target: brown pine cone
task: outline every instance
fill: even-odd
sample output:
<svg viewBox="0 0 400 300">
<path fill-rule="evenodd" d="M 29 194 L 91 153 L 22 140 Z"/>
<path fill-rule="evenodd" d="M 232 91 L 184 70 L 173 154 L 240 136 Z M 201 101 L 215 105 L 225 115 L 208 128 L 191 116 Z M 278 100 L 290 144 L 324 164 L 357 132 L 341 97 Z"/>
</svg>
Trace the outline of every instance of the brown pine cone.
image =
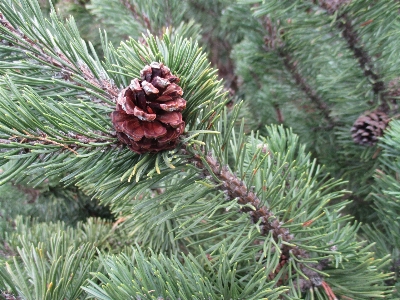
<svg viewBox="0 0 400 300">
<path fill-rule="evenodd" d="M 371 146 L 375 145 L 378 140 L 378 137 L 381 137 L 389 122 L 389 118 L 385 112 L 379 111 L 373 111 L 373 112 L 362 115 L 356 120 L 351 129 L 352 137 L 355 143 L 366 146 Z"/>
<path fill-rule="evenodd" d="M 117 101 L 116 109 L 111 115 L 111 119 L 120 141 L 128 146 L 133 151 L 140 154 L 148 152 L 157 152 L 174 148 L 178 142 L 179 136 L 184 132 L 185 126 L 181 112 L 186 106 L 186 101 L 181 98 L 183 92 L 177 83 L 179 82 L 179 78 L 171 74 L 170 69 L 157 61 L 145 66 L 145 68 L 140 72 L 141 80 L 136 78 L 132 80 L 130 85 L 122 90 L 119 95 Z"/>
</svg>

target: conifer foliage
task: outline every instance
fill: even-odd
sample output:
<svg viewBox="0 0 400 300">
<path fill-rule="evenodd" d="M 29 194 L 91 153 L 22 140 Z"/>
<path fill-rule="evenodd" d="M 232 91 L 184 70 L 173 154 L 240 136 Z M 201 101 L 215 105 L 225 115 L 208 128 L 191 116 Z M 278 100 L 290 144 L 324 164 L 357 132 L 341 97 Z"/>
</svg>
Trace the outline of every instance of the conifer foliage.
<svg viewBox="0 0 400 300">
<path fill-rule="evenodd" d="M 81 219 L 61 218 L 62 212 L 51 214 L 62 201 L 68 217 L 81 210 L 61 197 L 46 208 L 50 217 L 35 219 L 31 210 L 20 209 L 24 199 L 0 201 L 1 216 L 0 291 L 4 299 L 370 299 L 393 297 L 399 271 L 398 180 L 399 125 L 396 119 L 397 75 L 396 27 L 399 23 L 398 2 L 385 0 L 383 7 L 375 1 L 262 1 L 256 0 L 180 1 L 92 0 L 73 3 L 106 28 L 93 43 L 82 38 L 79 23 L 88 19 L 60 18 L 51 4 L 49 13 L 35 0 L 2 0 L 0 7 L 0 182 L 40 187 L 54 181 L 58 191 L 78 195 L 75 200 L 86 204 L 89 196 L 100 202 L 99 210 L 112 212 L 113 216 L 91 210 L 106 219 L 86 216 Z M 349 210 L 358 218 L 363 212 L 369 224 L 363 226 L 350 215 Z M 366 209 L 348 209 L 352 198 Z M 116 36 L 125 39 L 116 45 Z"/>
</svg>

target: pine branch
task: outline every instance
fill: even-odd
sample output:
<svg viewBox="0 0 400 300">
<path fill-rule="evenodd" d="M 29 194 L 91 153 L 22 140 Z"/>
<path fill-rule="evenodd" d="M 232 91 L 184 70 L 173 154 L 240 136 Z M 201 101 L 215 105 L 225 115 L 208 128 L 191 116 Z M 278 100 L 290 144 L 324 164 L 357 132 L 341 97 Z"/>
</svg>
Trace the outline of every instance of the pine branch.
<svg viewBox="0 0 400 300">
<path fill-rule="evenodd" d="M 353 51 L 354 56 L 358 61 L 361 68 L 364 74 L 367 78 L 371 79 L 374 93 L 377 94 L 385 90 L 385 84 L 378 73 L 374 70 L 374 66 L 371 58 L 368 54 L 366 50 L 360 45 L 360 39 L 352 24 L 351 25 L 351 20 L 347 13 L 343 13 L 343 14 L 339 16 L 337 24 L 338 28 L 342 30 L 342 34 L 348 45 L 349 49 Z"/>
<path fill-rule="evenodd" d="M 104 138 L 95 138 L 86 136 L 82 134 L 77 134 L 70 132 L 63 138 L 67 143 L 60 142 L 60 138 L 54 139 L 56 138 L 49 137 L 45 132 L 40 132 L 34 135 L 24 130 L 24 136 L 15 135 L 7 139 L 0 139 L 0 144 L 7 145 L 14 143 L 18 143 L 23 149 L 23 145 L 39 146 L 40 145 L 52 145 L 57 146 L 73 153 L 78 156 L 77 150 L 81 148 L 94 147 L 96 143 L 108 143 L 110 138 L 116 138 L 116 134 L 111 134 L 105 137 L 103 132 L 91 132 L 100 136 L 103 134 Z M 120 143 L 109 145 L 112 147 L 117 147 Z M 71 142 L 71 140 L 75 140 L 77 143 Z"/>
<path fill-rule="evenodd" d="M 166 35 L 161 39 L 149 37 L 144 44 L 130 40 L 117 50 L 105 47 L 106 58 L 105 71 L 98 59 L 93 59 L 75 38 L 69 49 L 70 35 L 57 35 L 57 26 L 53 24 L 54 39 L 38 26 L 33 31 L 13 17 L 10 4 L 7 16 L 16 28 L 23 28 L 31 40 L 40 40 L 42 45 L 50 44 L 42 53 L 42 48 L 31 50 L 36 60 L 47 64 L 46 76 L 54 70 L 68 70 L 63 80 L 73 82 L 71 89 L 94 89 L 112 106 L 115 96 L 104 87 L 101 78 L 109 73 L 119 86 L 128 86 L 131 80 L 138 77 L 143 66 L 154 61 L 165 63 L 173 73 L 179 75 L 188 105 L 183 113 L 188 132 L 183 141 L 187 152 L 181 155 L 174 151 L 155 154 L 136 155 L 125 149 L 118 151 L 111 149 L 92 151 L 91 145 L 101 143 L 107 147 L 116 142 L 107 116 L 111 109 L 94 103 L 86 93 L 77 98 L 47 97 L 18 83 L 12 89 L 12 83 L 2 90 L 1 120 L 5 130 L 0 136 L 5 142 L 14 137 L 15 141 L 1 146 L 12 149 L 4 155 L 4 163 L 11 159 L 12 168 L 41 175 L 44 168 L 48 174 L 66 173 L 65 181 L 73 183 L 113 205 L 114 212 L 132 216 L 136 226 L 135 238 L 142 239 L 141 247 L 149 246 L 159 252 L 167 249 L 179 261 L 178 251 L 195 248 L 194 244 L 204 246 L 200 254 L 211 253 L 216 260 L 209 263 L 196 256 L 192 269 L 189 263 L 179 265 L 177 275 L 170 285 L 173 263 L 167 259 L 160 269 L 160 257 L 150 262 L 142 255 L 141 261 L 147 266 L 137 274 L 129 259 L 121 261 L 121 268 L 115 268 L 110 260 L 108 275 L 98 274 L 99 284 L 93 283 L 93 296 L 101 295 L 107 300 L 107 290 L 114 290 L 109 281 L 116 281 L 114 299 L 124 299 L 118 296 L 122 291 L 117 274 L 124 274 L 123 283 L 130 295 L 142 291 L 147 297 L 157 297 L 166 291 L 173 300 L 181 284 L 190 287 L 190 295 L 198 291 L 198 278 L 214 278 L 222 282 L 219 286 L 210 281 L 210 291 L 225 291 L 224 299 L 253 299 L 249 297 L 235 297 L 248 282 L 252 289 L 279 286 L 278 291 L 289 290 L 287 297 L 302 298 L 302 292 L 319 299 L 335 298 L 333 292 L 357 298 L 383 296 L 388 289 L 379 285 L 388 276 L 377 272 L 384 261 L 372 260 L 372 254 L 356 240 L 357 225 L 345 224 L 348 218 L 340 215 L 343 203 L 326 206 L 329 201 L 340 196 L 341 192 L 330 193 L 339 184 L 328 180 L 318 171 L 319 167 L 305 154 L 304 148 L 297 150 L 295 139 L 272 134 L 273 140 L 268 142 L 271 152 L 258 147 L 258 136 L 249 144 L 243 134 L 243 125 L 239 135 L 235 135 L 233 128 L 237 114 L 229 120 L 225 116 L 220 118 L 223 101 L 215 71 L 207 68 L 208 62 L 197 47 L 179 37 L 175 40 Z M 293 56 L 287 55 L 287 69 L 306 94 L 318 96 L 306 79 L 308 69 L 297 69 Z M 147 284 L 146 277 L 159 281 L 158 295 L 154 294 L 154 284 Z M 17 36 L 18 47 L 31 48 L 23 36 Z M 58 41 L 66 48 L 63 53 L 67 61 L 56 52 Z M 204 145 L 204 152 L 197 152 L 186 144 Z M 353 282 L 349 282 L 348 270 L 358 270 Z M 8 34 L 9 42 L 16 33 L 3 26 Z M 25 253 L 25 258 L 37 256 L 37 250 Z M 226 256 L 219 255 L 230 240 Z M 269 296 L 267 291 L 260 291 L 258 298 Z M 27 276 L 14 270 L 14 278 Z M 204 181 L 196 181 L 199 169 Z M 36 15 L 31 13 L 31 24 L 35 23 Z M 7 177 L 21 177 L 17 171 Z M 164 193 L 154 193 L 154 189 L 163 189 Z M 25 148 L 36 150 L 21 153 Z M 29 260 L 25 259 L 24 265 L 29 266 Z M 324 104 L 313 101 L 316 106 Z M 130 182 L 136 176 L 136 183 Z M 174 287 L 167 290 L 167 284 Z"/>
<path fill-rule="evenodd" d="M 124 299 L 128 296 L 135 295 L 136 299 L 267 299 L 276 300 L 281 299 L 288 287 L 274 287 L 274 283 L 265 281 L 264 269 L 246 274 L 246 280 L 237 280 L 237 265 L 230 262 L 227 246 L 221 247 L 222 258 L 215 262 L 203 252 L 200 259 L 191 254 L 184 256 L 179 260 L 174 257 L 168 257 L 163 253 L 156 255 L 151 250 L 144 253 L 138 245 L 133 251 L 131 255 L 106 256 L 100 255 L 100 259 L 104 271 L 95 274 L 95 280 L 89 280 L 89 286 L 83 288 L 90 296 L 99 300 Z"/>
<path fill-rule="evenodd" d="M 229 200 L 237 199 L 237 203 L 242 206 L 241 212 L 248 213 L 253 224 L 257 224 L 260 229 L 260 234 L 267 237 L 272 231 L 272 237 L 277 245 L 281 245 L 281 255 L 282 259 L 288 258 L 293 256 L 299 260 L 310 258 L 308 252 L 290 243 L 294 238 L 287 228 L 282 228 L 279 219 L 265 206 L 254 192 L 248 189 L 244 182 L 229 170 L 228 166 L 221 166 L 217 159 L 210 153 L 207 155 L 195 155 L 187 160 L 203 171 L 202 177 L 207 178 L 216 184 L 217 188 L 225 192 Z M 320 286 L 324 284 L 323 275 L 319 272 L 326 268 L 328 263 L 325 259 L 317 263 L 299 263 L 299 270 L 308 277 L 298 280 L 302 291 L 315 286 Z M 302 226 L 307 227 L 308 223 Z"/>
<path fill-rule="evenodd" d="M 266 51 L 275 50 L 280 58 L 283 60 L 283 64 L 286 69 L 291 75 L 300 90 L 304 92 L 313 104 L 322 114 L 330 127 L 334 127 L 336 125 L 336 121 L 330 116 L 330 110 L 328 106 L 318 94 L 311 86 L 307 81 L 305 77 L 301 74 L 297 66 L 297 62 L 291 56 L 285 46 L 285 44 L 280 37 L 277 26 L 273 26 L 271 19 L 266 17 L 261 21 L 266 34 L 264 38 L 264 46 Z"/>
<path fill-rule="evenodd" d="M 386 99 L 387 93 L 381 93 L 386 90 L 386 85 L 382 78 L 382 76 L 377 72 L 371 57 L 363 46 L 358 33 L 352 24 L 352 20 L 347 12 L 340 13 L 336 20 L 336 26 L 341 32 L 343 37 L 347 43 L 348 48 L 352 51 L 355 58 L 357 59 L 365 77 L 368 78 L 372 85 L 372 89 L 375 95 L 380 94 L 380 100 L 382 101 L 380 109 L 386 111 L 389 109 L 388 100 Z M 330 0 L 320 0 L 319 5 L 331 15 L 337 12 L 345 5 L 350 2 L 347 0 L 338 0 L 334 1 Z M 361 26 L 368 25 L 365 21 Z"/>
<path fill-rule="evenodd" d="M 82 61 L 78 61 L 78 69 L 76 66 L 61 50 L 54 50 L 58 56 L 50 55 L 48 51 L 45 51 L 45 47 L 41 47 L 40 43 L 35 42 L 19 29 L 15 27 L 5 18 L 4 14 L 0 12 L 0 25 L 5 29 L 1 30 L 6 34 L 2 37 L 10 42 L 9 46 L 16 46 L 33 53 L 32 54 L 38 61 L 38 62 L 54 68 L 60 71 L 62 75 L 62 79 L 67 82 L 72 82 L 77 86 L 82 86 L 82 81 L 78 79 L 81 75 L 87 83 L 89 85 L 101 90 L 105 91 L 105 95 L 108 96 L 109 100 L 115 102 L 116 97 L 118 96 L 119 90 L 111 80 L 104 78 L 97 78 L 86 64 Z M 103 104 L 108 106 L 110 104 L 101 101 Z"/>
<path fill-rule="evenodd" d="M 288 70 L 295 82 L 302 91 L 307 95 L 310 100 L 314 105 L 322 114 L 330 127 L 334 127 L 336 125 L 336 121 L 330 116 L 330 110 L 326 103 L 322 99 L 318 94 L 309 84 L 306 79 L 302 75 L 298 69 L 297 64 L 293 59 L 290 54 L 286 52 L 282 47 L 278 51 L 279 56 L 282 58 L 284 66 Z"/>
</svg>

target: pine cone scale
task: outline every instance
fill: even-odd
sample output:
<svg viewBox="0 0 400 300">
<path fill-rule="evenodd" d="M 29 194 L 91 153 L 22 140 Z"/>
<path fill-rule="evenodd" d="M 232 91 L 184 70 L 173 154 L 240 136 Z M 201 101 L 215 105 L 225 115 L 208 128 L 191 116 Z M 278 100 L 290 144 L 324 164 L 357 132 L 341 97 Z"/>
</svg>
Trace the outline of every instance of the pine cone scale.
<svg viewBox="0 0 400 300">
<path fill-rule="evenodd" d="M 177 98 L 179 99 L 163 102 L 165 103 L 160 104 L 160 108 L 166 111 L 181 111 L 186 108 L 186 102 L 184 99 L 180 98 Z"/>
<path fill-rule="evenodd" d="M 159 119 L 162 123 L 167 124 L 174 128 L 176 128 L 181 125 L 183 121 L 182 119 L 182 115 L 178 112 L 166 112 L 158 116 L 158 121 Z"/>
<path fill-rule="evenodd" d="M 130 120 L 126 122 L 125 121 L 122 125 L 122 128 L 125 132 L 127 136 L 135 141 L 139 141 L 145 134 L 143 129 L 139 121 L 135 120 Z"/>
<path fill-rule="evenodd" d="M 162 78 L 158 76 L 156 76 L 151 82 L 154 87 L 158 89 L 165 89 L 170 83 L 170 81 L 168 79 Z"/>
<path fill-rule="evenodd" d="M 132 114 L 140 119 L 140 120 L 145 121 L 154 121 L 156 118 L 156 114 L 152 113 L 147 113 L 143 110 L 136 106 L 133 110 Z"/>
<path fill-rule="evenodd" d="M 145 95 L 158 94 L 159 92 L 160 91 L 156 88 L 150 83 L 146 81 L 143 81 L 142 83 L 142 87 L 144 91 L 147 94 Z"/>
<path fill-rule="evenodd" d="M 154 139 L 163 137 L 167 132 L 167 130 L 160 122 L 156 121 L 152 122 L 142 122 L 142 126 L 144 131 L 144 136 L 149 139 Z"/>
</svg>

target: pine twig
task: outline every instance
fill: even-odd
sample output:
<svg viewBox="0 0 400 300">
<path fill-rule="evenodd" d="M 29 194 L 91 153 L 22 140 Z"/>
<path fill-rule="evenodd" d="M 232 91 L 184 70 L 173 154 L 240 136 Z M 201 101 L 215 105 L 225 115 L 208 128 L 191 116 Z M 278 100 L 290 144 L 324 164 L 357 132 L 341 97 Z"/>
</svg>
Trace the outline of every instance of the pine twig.
<svg viewBox="0 0 400 300">
<path fill-rule="evenodd" d="M 278 104 L 276 102 L 274 105 L 274 108 L 276 112 L 277 117 L 277 121 L 282 124 L 284 121 L 284 117 L 280 108 Z"/>
<path fill-rule="evenodd" d="M 342 34 L 348 45 L 349 49 L 353 52 L 354 56 L 358 61 L 361 68 L 363 72 L 366 77 L 371 79 L 374 93 L 377 94 L 380 92 L 385 90 L 385 83 L 381 79 L 380 75 L 374 71 L 374 66 L 370 57 L 367 52 L 360 44 L 360 39 L 352 24 L 351 25 L 351 20 L 347 14 L 348 13 L 344 13 L 340 15 L 337 24 L 338 28 L 342 30 Z"/>
<path fill-rule="evenodd" d="M 284 42 L 280 38 L 277 26 L 273 25 L 271 19 L 266 17 L 262 20 L 262 24 L 266 33 L 264 37 L 264 46 L 267 51 L 273 50 L 277 52 L 278 56 L 283 60 L 283 64 L 286 69 L 291 75 L 297 85 L 307 96 L 316 108 L 321 112 L 325 119 L 330 125 L 330 127 L 334 127 L 336 124 L 335 120 L 330 116 L 330 110 L 328 106 L 311 86 L 307 81 L 305 77 L 301 74 L 297 66 L 297 64 L 290 55 L 285 48 Z"/>
<path fill-rule="evenodd" d="M 352 23 L 352 21 L 347 12 L 344 12 L 337 16 L 336 24 L 347 44 L 348 48 L 352 51 L 354 56 L 358 61 L 359 65 L 362 70 L 364 75 L 372 84 L 372 89 L 375 95 L 380 94 L 381 105 L 380 109 L 386 112 L 389 108 L 387 97 L 387 93 L 383 92 L 386 90 L 386 85 L 379 74 L 375 71 L 375 67 L 370 56 L 367 51 L 362 45 L 360 38 Z M 320 7 L 327 11 L 328 14 L 332 15 L 338 11 L 343 6 L 350 2 L 349 0 L 319 0 Z M 373 20 L 369 20 L 361 24 L 361 26 L 365 26 L 373 22 Z"/>
<path fill-rule="evenodd" d="M 229 170 L 228 166 L 221 166 L 217 159 L 210 154 L 204 156 L 196 154 L 188 160 L 203 171 L 202 176 L 206 177 L 215 182 L 220 190 L 224 191 L 230 200 L 236 199 L 239 204 L 243 206 L 240 212 L 248 213 L 253 224 L 258 224 L 261 235 L 266 236 L 272 233 L 272 237 L 275 242 L 283 241 L 280 249 L 283 257 L 290 257 L 293 255 L 300 260 L 309 258 L 310 256 L 305 250 L 301 249 L 297 246 L 290 246 L 291 242 L 294 238 L 287 228 L 282 228 L 279 220 L 261 201 L 255 193 L 248 189 L 244 182 Z M 299 264 L 299 268 L 308 278 L 301 278 L 298 283 L 301 289 L 305 290 L 311 287 L 317 287 L 322 286 L 323 280 L 323 275 L 313 270 L 318 270 L 322 271 L 327 265 L 326 261 L 322 261 L 318 263 L 303 263 Z M 217 183 L 213 178 L 217 178 L 222 184 Z M 208 166 L 203 163 L 202 156 Z M 188 151 L 184 150 L 185 154 Z"/>
<path fill-rule="evenodd" d="M 104 96 L 114 103 L 120 91 L 111 80 L 104 78 L 100 79 L 96 77 L 87 65 L 83 62 L 78 62 L 78 68 L 60 51 L 55 51 L 58 57 L 57 59 L 48 54 L 39 44 L 31 39 L 9 22 L 0 11 L 0 26 L 7 29 L 9 37 L 15 40 L 16 46 L 32 53 L 39 61 L 59 69 L 62 75 L 62 79 L 68 82 L 72 82 L 78 86 L 82 86 L 81 79 L 75 79 L 81 76 L 90 84 L 105 91 Z M 78 144 L 101 143 L 106 141 L 100 138 L 95 139 L 78 134 L 68 133 L 66 138 L 70 137 L 79 141 L 77 144 L 69 142 L 68 145 L 60 141 L 61 137 L 56 141 L 39 132 L 37 136 L 24 131 L 25 137 L 23 134 L 21 137 L 15 136 L 9 140 L 1 139 L 0 144 L 9 144 L 12 140 L 21 144 L 25 143 L 32 145 L 40 144 L 45 145 L 51 144 L 59 146 L 66 150 L 78 155 L 77 149 L 82 146 Z M 95 98 L 92 101 L 108 106 L 110 105 L 100 99 Z M 9 46 L 14 46 L 12 42 Z M 111 134 L 109 137 L 113 137 Z"/>
<path fill-rule="evenodd" d="M 305 78 L 301 74 L 299 70 L 298 70 L 296 62 L 294 62 L 292 57 L 281 47 L 278 51 L 279 56 L 283 59 L 283 63 L 285 67 L 290 73 L 295 82 L 298 86 L 308 97 L 317 109 L 321 112 L 325 119 L 332 127 L 335 126 L 335 121 L 330 115 L 330 110 L 327 105 L 318 94 L 308 83 Z"/>
<path fill-rule="evenodd" d="M 65 149 L 72 152 L 76 155 L 78 155 L 78 153 L 74 150 L 70 148 L 65 144 L 62 144 L 52 140 L 48 139 L 46 135 L 44 136 L 36 136 L 32 135 L 26 131 L 23 132 L 31 139 L 38 140 L 48 144 L 51 144 L 63 147 Z M 22 141 L 21 142 L 22 144 Z"/>
<path fill-rule="evenodd" d="M 56 60 L 48 54 L 35 42 L 18 29 L 13 26 L 4 16 L 0 11 L 0 26 L 4 27 L 13 35 L 15 39 L 20 40 L 24 43 L 23 47 L 27 49 L 31 49 L 31 51 L 38 59 L 43 61 L 60 69 L 64 80 L 69 81 L 74 81 L 74 75 L 80 74 L 73 64 L 61 51 L 56 51 L 60 61 Z M 88 66 L 81 62 L 79 68 L 85 79 L 90 83 L 105 91 L 111 101 L 115 102 L 119 92 L 118 88 L 108 79 L 97 79 Z M 82 85 L 78 82 L 74 83 L 78 85 Z"/>
<path fill-rule="evenodd" d="M 18 136 L 14 135 L 8 139 L 0 139 L 0 144 L 9 144 L 13 142 L 18 143 L 22 145 L 26 144 L 31 145 L 54 145 L 59 146 L 64 150 L 70 151 L 76 155 L 80 154 L 77 151 L 77 150 L 86 146 L 81 145 L 84 144 L 91 146 L 90 144 L 103 143 L 107 142 L 107 139 L 99 138 L 92 138 L 85 136 L 81 134 L 76 134 L 71 132 L 67 133 L 66 138 L 70 138 L 78 141 L 76 142 L 70 141 L 66 144 L 58 141 L 55 141 L 47 137 L 46 133 L 39 132 L 37 136 L 33 135 L 26 131 L 24 131 L 25 136 Z M 118 147 L 121 143 L 114 143 L 108 146 L 114 147 Z M 108 137 L 116 138 L 116 135 L 109 135 Z M 99 146 L 93 145 L 93 148 Z M 58 137 L 59 141 L 62 137 Z"/>
</svg>

